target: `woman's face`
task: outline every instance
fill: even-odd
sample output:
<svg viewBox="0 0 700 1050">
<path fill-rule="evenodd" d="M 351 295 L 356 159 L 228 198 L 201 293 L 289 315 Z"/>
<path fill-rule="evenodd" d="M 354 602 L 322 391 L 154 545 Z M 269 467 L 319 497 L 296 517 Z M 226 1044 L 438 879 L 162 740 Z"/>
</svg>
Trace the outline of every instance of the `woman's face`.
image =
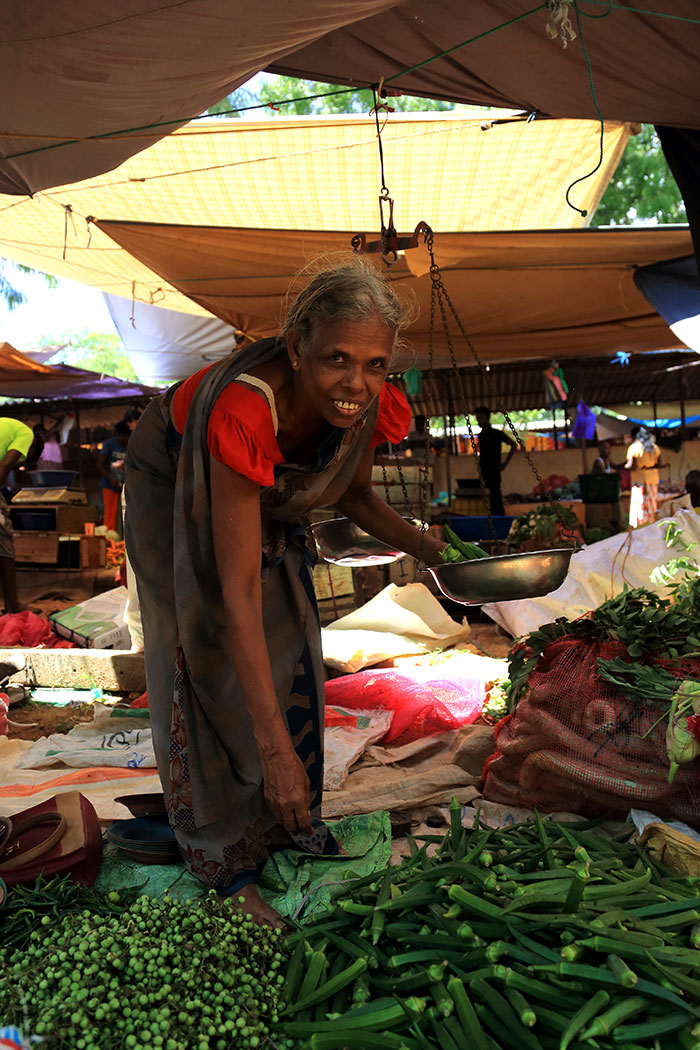
<svg viewBox="0 0 700 1050">
<path fill-rule="evenodd" d="M 340 321 L 323 326 L 317 331 L 310 348 L 301 354 L 293 339 L 288 339 L 288 349 L 293 369 L 301 378 L 304 393 L 313 409 L 334 427 L 349 427 L 359 418 L 379 392 L 386 378 L 394 342 L 394 334 L 377 317 L 362 322 Z"/>
</svg>

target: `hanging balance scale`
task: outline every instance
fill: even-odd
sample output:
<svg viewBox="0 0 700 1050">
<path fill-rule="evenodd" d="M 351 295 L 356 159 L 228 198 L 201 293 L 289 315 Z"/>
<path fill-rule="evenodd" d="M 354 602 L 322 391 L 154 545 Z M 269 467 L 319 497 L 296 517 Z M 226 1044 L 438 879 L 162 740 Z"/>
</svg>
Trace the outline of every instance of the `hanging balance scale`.
<svg viewBox="0 0 700 1050">
<path fill-rule="evenodd" d="M 402 467 L 395 450 L 394 455 L 406 510 L 405 517 L 420 529 L 423 537 L 429 526 L 427 515 L 429 485 L 430 417 L 437 415 L 432 402 L 436 316 L 438 310 L 462 409 L 466 421 L 495 551 L 499 549 L 499 541 L 490 508 L 490 498 L 484 479 L 469 416 L 467 397 L 455 353 L 448 311 L 491 392 L 496 393 L 493 381 L 478 355 L 444 285 L 441 272 L 434 255 L 434 234 L 428 223 L 420 222 L 411 236 L 399 237 L 393 224 L 393 201 L 385 184 L 381 135 L 377 110 L 390 108 L 377 103 L 375 94 L 375 114 L 382 180 L 379 198 L 381 229 L 379 240 L 368 241 L 363 233 L 355 235 L 350 243 L 357 253 L 378 253 L 388 268 L 397 261 L 399 252 L 417 248 L 421 236 L 430 256 L 431 297 L 428 364 L 430 411 L 425 414 L 425 457 L 420 469 L 420 520 L 414 520 Z M 563 523 L 562 536 L 572 544 L 563 548 L 495 555 L 471 560 L 428 565 L 420 558 L 420 570 L 430 573 L 444 596 L 460 604 L 473 605 L 543 596 L 556 590 L 565 580 L 572 556 L 579 547 L 575 534 Z M 312 525 L 319 554 L 326 562 L 356 567 L 391 563 L 404 556 L 404 552 L 394 549 L 362 530 L 346 517 Z M 518 446 L 538 482 L 542 480 L 507 412 L 502 412 Z M 382 459 L 383 481 L 388 503 L 389 484 L 385 465 Z M 561 508 L 548 493 L 547 498 L 558 515 Z M 384 220 L 384 206 L 389 208 L 388 224 Z"/>
</svg>

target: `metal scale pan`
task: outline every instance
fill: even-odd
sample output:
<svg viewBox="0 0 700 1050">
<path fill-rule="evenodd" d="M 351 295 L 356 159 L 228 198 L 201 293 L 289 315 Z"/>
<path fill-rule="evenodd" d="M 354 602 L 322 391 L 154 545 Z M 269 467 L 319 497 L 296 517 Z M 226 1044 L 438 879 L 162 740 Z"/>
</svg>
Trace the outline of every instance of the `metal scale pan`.
<svg viewBox="0 0 700 1050">
<path fill-rule="evenodd" d="M 556 590 L 563 582 L 567 574 L 571 558 L 577 548 L 569 547 L 541 551 L 510 554 L 502 556 L 430 566 L 426 569 L 431 573 L 440 590 L 448 598 L 464 605 L 475 605 L 542 596 Z"/>
<path fill-rule="evenodd" d="M 317 546 L 319 556 L 323 561 L 348 567 L 361 567 L 378 566 L 390 564 L 406 556 L 405 552 L 384 543 L 364 531 L 348 518 L 339 518 L 318 523 L 311 526 L 311 531 Z M 412 525 L 419 526 L 419 522 L 411 518 L 405 517 Z"/>
</svg>

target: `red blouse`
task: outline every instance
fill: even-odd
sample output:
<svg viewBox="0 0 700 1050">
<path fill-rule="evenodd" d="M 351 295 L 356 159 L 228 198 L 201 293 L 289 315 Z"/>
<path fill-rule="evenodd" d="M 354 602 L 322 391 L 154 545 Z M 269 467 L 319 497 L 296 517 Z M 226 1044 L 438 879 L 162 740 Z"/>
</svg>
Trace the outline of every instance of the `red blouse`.
<svg viewBox="0 0 700 1050">
<path fill-rule="evenodd" d="M 211 412 L 208 425 L 207 442 L 210 453 L 219 461 L 257 484 L 267 487 L 274 484 L 273 466 L 283 463 L 284 459 L 277 443 L 270 408 L 264 396 L 254 389 L 234 381 L 227 386 L 218 398 Z M 387 441 L 396 444 L 408 434 L 411 415 L 410 408 L 402 392 L 391 384 L 384 384 L 380 391 L 378 417 L 370 444 L 373 448 Z M 184 431 L 188 411 L 198 385 L 213 365 L 209 365 L 184 381 L 175 392 L 172 402 L 172 415 L 175 427 L 181 435 Z"/>
</svg>

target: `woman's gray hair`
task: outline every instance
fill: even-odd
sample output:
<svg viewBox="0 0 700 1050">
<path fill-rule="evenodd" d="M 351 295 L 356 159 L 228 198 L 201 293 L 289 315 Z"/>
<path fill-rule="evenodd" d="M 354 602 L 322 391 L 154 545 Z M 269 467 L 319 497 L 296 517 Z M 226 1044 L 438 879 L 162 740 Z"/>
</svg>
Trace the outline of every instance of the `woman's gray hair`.
<svg viewBox="0 0 700 1050">
<path fill-rule="evenodd" d="M 394 346 L 396 350 L 399 332 L 413 321 L 413 311 L 402 303 L 389 283 L 374 266 L 357 255 L 350 255 L 341 262 L 318 271 L 297 295 L 289 308 L 281 330 L 283 338 L 296 332 L 302 352 L 308 350 L 318 330 L 327 324 L 343 321 L 363 322 L 376 318 L 395 334 Z"/>
</svg>

